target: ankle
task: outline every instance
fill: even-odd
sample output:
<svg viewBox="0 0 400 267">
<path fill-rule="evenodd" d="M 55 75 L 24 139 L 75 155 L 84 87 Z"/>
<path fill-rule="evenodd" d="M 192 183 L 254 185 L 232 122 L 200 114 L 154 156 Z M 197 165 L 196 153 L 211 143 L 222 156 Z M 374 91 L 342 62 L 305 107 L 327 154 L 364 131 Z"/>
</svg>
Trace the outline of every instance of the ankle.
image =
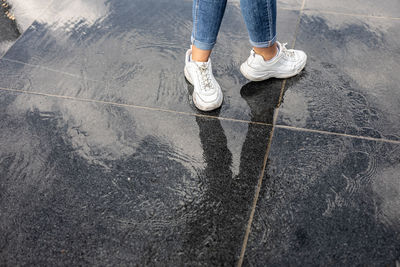
<svg viewBox="0 0 400 267">
<path fill-rule="evenodd" d="M 203 50 L 198 48 L 193 45 L 192 46 L 192 60 L 198 62 L 207 62 L 210 56 L 212 50 Z"/>
<path fill-rule="evenodd" d="M 276 43 L 274 43 L 271 47 L 261 48 L 257 47 L 253 47 L 254 52 L 259 55 L 261 55 L 264 59 L 265 61 L 270 60 L 275 57 L 278 53 L 278 48 Z"/>
</svg>

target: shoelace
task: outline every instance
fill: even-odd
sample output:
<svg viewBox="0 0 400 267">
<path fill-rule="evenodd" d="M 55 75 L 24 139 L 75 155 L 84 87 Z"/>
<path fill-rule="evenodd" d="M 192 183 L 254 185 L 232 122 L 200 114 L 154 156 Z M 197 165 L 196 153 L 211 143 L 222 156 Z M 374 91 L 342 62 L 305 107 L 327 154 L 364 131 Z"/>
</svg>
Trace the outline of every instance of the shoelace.
<svg viewBox="0 0 400 267">
<path fill-rule="evenodd" d="M 199 67 L 201 78 L 201 82 L 205 91 L 207 91 L 211 89 L 212 87 L 212 83 L 210 74 L 208 69 L 208 65 L 204 64 L 200 65 Z"/>
<path fill-rule="evenodd" d="M 286 48 L 287 43 L 285 43 L 281 44 L 281 46 L 282 54 L 283 52 L 285 56 L 286 54 L 286 56 L 291 57 L 295 56 L 295 54 L 293 50 L 291 51 Z"/>
</svg>

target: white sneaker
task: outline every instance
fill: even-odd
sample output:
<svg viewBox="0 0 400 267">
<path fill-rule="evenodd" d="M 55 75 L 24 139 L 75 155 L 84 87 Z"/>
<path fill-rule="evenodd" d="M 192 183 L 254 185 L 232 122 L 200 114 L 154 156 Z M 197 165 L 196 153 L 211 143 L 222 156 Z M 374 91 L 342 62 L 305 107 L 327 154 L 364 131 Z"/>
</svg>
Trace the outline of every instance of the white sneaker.
<svg viewBox="0 0 400 267">
<path fill-rule="evenodd" d="M 191 60 L 192 49 L 190 49 L 186 52 L 186 56 L 184 72 L 186 79 L 194 86 L 193 97 L 193 102 L 197 108 L 203 111 L 210 111 L 218 108 L 221 106 L 223 99 L 223 95 L 220 87 L 218 83 L 215 79 L 212 72 L 211 60 L 210 59 L 206 62 L 198 62 Z"/>
<path fill-rule="evenodd" d="M 278 53 L 275 57 L 270 60 L 265 61 L 262 56 L 255 53 L 254 50 L 251 50 L 249 58 L 241 65 L 240 70 L 243 75 L 248 79 L 252 81 L 260 81 L 265 80 L 271 78 L 288 78 L 296 75 L 301 72 L 305 65 L 307 60 L 307 56 L 303 51 L 290 49 L 288 50 L 286 47 L 286 43 L 282 44 L 277 41 L 278 49 L 279 49 Z"/>
</svg>

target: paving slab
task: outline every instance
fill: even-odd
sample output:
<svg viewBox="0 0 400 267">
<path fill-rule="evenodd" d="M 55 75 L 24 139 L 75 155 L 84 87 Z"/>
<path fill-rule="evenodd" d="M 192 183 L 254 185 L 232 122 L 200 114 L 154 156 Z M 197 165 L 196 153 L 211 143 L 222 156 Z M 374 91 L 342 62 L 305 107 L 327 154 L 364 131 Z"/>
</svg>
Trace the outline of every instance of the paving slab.
<svg viewBox="0 0 400 267">
<path fill-rule="evenodd" d="M 197 112 L 187 91 L 194 89 L 185 80 L 183 73 L 185 51 L 190 44 L 192 1 L 130 1 L 84 1 L 75 0 L 54 4 L 47 12 L 37 19 L 12 48 L 5 54 L 4 59 L 14 60 L 48 68 L 44 71 L 50 75 L 49 69 L 69 73 L 84 79 L 100 81 L 105 84 L 105 90 L 93 89 L 92 95 L 96 95 L 96 99 L 101 100 L 163 108 L 188 112 Z M 262 109 L 256 114 L 251 114 L 252 110 L 241 96 L 241 88 L 249 82 L 239 72 L 239 65 L 248 57 L 250 49 L 247 32 L 238 5 L 234 3 L 228 5 L 221 29 L 218 42 L 213 55 L 214 72 L 223 89 L 225 97 L 224 105 L 219 112 L 219 116 L 247 120 L 256 120 L 269 123 Z M 292 42 L 299 13 L 295 10 L 278 10 L 278 32 L 280 41 Z M 259 97 L 265 99 L 264 106 L 277 107 L 282 80 L 272 80 L 267 83 L 260 84 Z M 0 87 L 8 87 L 0 77 Z M 64 92 L 73 96 L 76 92 Z M 36 90 L 41 90 L 39 85 Z"/>
<path fill-rule="evenodd" d="M 142 265 L 233 265 L 238 259 L 258 178 L 261 172 L 263 160 L 270 130 L 267 126 L 151 111 L 87 102 L 9 92 L 2 90 L 0 94 L 0 147 L 0 264 L 9 266 L 22 265 Z"/>
<path fill-rule="evenodd" d="M 305 12 L 302 17 L 295 47 L 305 50 L 308 55 L 308 62 L 304 71 L 298 76 L 287 81 L 277 123 L 280 124 L 311 129 L 396 140 L 400 140 L 400 92 L 399 88 L 400 80 L 399 72 L 400 66 L 400 21 L 371 18 L 354 17 L 313 12 Z"/>
<path fill-rule="evenodd" d="M 333 1 L 327 0 L 306 0 L 305 8 L 308 10 L 319 10 L 323 11 L 344 13 L 358 15 L 376 16 L 385 17 L 390 17 L 400 19 L 400 1 L 396 0 L 384 0 L 379 2 L 371 0 L 354 0 L 350 1 L 342 0 L 337 0 Z"/>
<path fill-rule="evenodd" d="M 190 96 L 194 88 L 183 77 L 184 55 L 190 44 L 192 0 L 37 0 L 9 0 L 16 21 L 0 17 L 0 266 L 37 265 L 41 266 L 122 265 L 155 266 L 233 266 L 238 262 L 270 135 L 276 107 L 280 104 L 274 135 L 244 259 L 244 266 L 274 266 L 355 265 L 394 266 L 400 262 L 400 97 L 400 38 L 399 1 L 389 0 L 378 3 L 354 1 L 278 0 L 278 40 L 294 45 L 308 53 L 308 65 L 300 75 L 284 82 L 283 102 L 279 103 L 283 80 L 273 79 L 262 82 L 249 82 L 239 73 L 239 67 L 249 54 L 248 36 L 240 11 L 239 0 L 229 0 L 217 44 L 212 54 L 214 73 L 224 92 L 224 105 L 216 111 L 204 113 L 195 109 Z"/>
<path fill-rule="evenodd" d="M 257 206 L 243 266 L 394 266 L 400 255 L 400 174 L 400 144 L 394 144 L 339 136 L 327 135 L 276 128 L 270 152 L 268 163 Z"/>
</svg>

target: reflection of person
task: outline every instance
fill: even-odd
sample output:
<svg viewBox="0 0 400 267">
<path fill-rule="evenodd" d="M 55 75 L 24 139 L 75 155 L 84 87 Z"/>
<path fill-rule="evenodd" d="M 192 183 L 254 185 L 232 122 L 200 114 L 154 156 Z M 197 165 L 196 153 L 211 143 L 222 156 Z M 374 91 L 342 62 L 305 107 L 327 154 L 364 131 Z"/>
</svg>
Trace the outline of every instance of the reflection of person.
<svg viewBox="0 0 400 267">
<path fill-rule="evenodd" d="M 242 12 L 248 31 L 252 48 L 249 58 L 241 65 L 240 69 L 243 75 L 248 79 L 252 81 L 259 81 L 271 78 L 287 78 L 296 75 L 304 68 L 307 57 L 303 51 L 290 49 L 286 49 L 285 45 L 276 41 L 276 0 L 241 0 L 240 4 Z M 194 85 L 193 100 L 197 108 L 206 111 L 215 109 L 221 106 L 223 98 L 221 88 L 212 73 L 210 55 L 217 38 L 218 33 L 225 9 L 227 0 L 194 0 L 193 5 L 193 16 L 192 45 L 186 54 L 186 62 L 184 70 L 185 75 L 188 81 Z"/>
<path fill-rule="evenodd" d="M 183 232 L 187 238 L 184 247 L 185 257 L 192 259 L 194 263 L 206 262 L 210 265 L 221 265 L 234 266 L 244 235 L 244 228 L 248 220 L 249 208 L 254 195 L 254 187 L 257 183 L 263 163 L 267 137 L 266 127 L 251 123 L 241 126 L 243 130 L 247 128 L 246 136 L 240 155 L 239 173 L 235 175 L 232 171 L 237 163 L 233 161 L 233 155 L 228 146 L 228 139 L 220 120 L 201 117 L 196 117 L 196 121 L 199 127 L 199 135 L 203 151 L 203 155 L 206 165 L 203 171 L 198 173 L 201 183 L 202 193 L 192 204 L 195 212 L 187 217 L 186 228 Z M 260 136 L 261 143 L 253 141 Z M 215 116 L 219 115 L 218 109 Z M 212 137 L 209 136 L 212 130 Z"/>
</svg>

